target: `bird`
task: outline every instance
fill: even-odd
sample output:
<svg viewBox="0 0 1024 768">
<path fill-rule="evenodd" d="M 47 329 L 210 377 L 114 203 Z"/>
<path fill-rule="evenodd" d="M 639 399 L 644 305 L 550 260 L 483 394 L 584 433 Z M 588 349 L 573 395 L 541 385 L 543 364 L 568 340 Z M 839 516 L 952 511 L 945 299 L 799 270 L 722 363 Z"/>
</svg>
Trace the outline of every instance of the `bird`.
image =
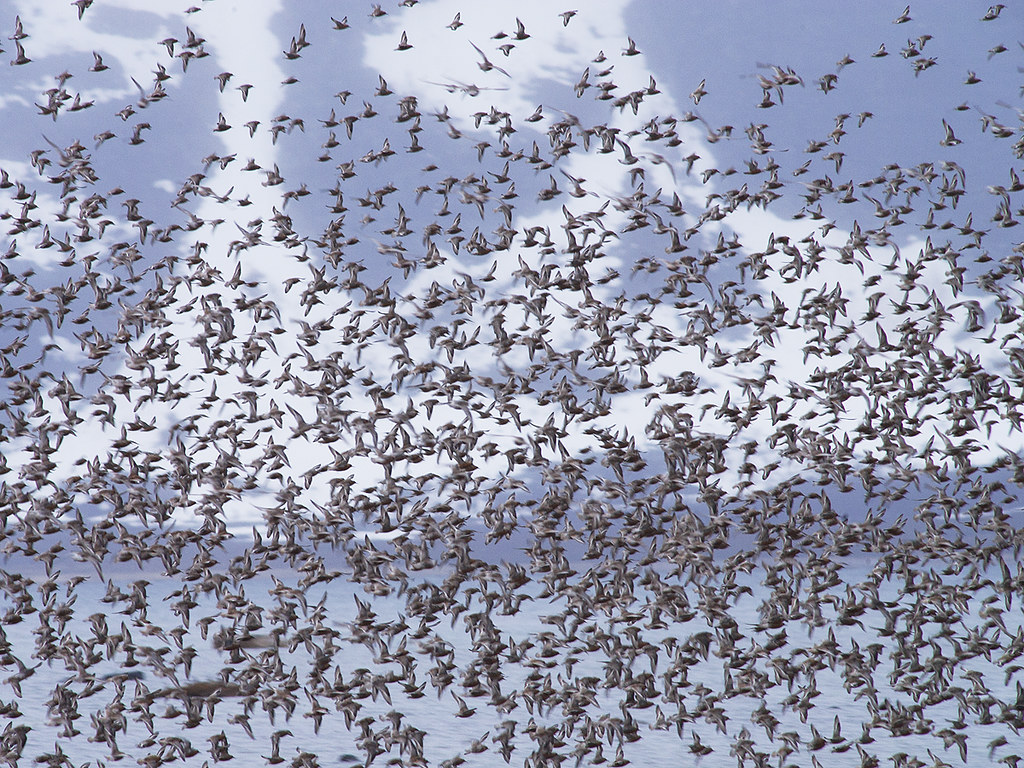
<svg viewBox="0 0 1024 768">
<path fill-rule="evenodd" d="M 703 78 L 696 88 L 691 92 L 690 97 L 693 101 L 695 105 L 699 105 L 701 100 L 707 93 L 705 88 L 706 78 Z"/>
<path fill-rule="evenodd" d="M 995 4 L 988 9 L 981 19 L 984 21 L 989 21 L 997 19 L 1002 11 L 1006 6 L 1002 4 Z"/>
<path fill-rule="evenodd" d="M 366 21 L 402 35 L 357 69 L 336 66 L 339 20 L 289 7 L 290 43 L 249 45 L 250 83 L 201 59 L 223 55 L 203 3 L 167 16 L 111 74 L 101 58 L 50 57 L 34 15 L 11 25 L 9 92 L 41 95 L 7 102 L 12 132 L 0 176 L 0 550 L 1 754 L 48 765 L 131 759 L 149 767 L 203 756 L 218 763 L 256 753 L 269 763 L 467 764 L 486 752 L 527 765 L 656 762 L 677 738 L 690 754 L 752 765 L 843 762 L 944 765 L 987 749 L 991 760 L 1017 765 L 1014 736 L 1024 724 L 1024 631 L 1020 626 L 1021 368 L 1020 140 L 989 59 L 1007 49 L 961 34 L 958 47 L 930 55 L 941 33 L 979 21 L 970 7 L 926 20 L 898 55 L 857 53 L 848 39 L 820 43 L 835 69 L 814 75 L 769 61 L 739 79 L 728 100 L 702 103 L 708 81 L 725 72 L 720 56 L 704 56 L 692 112 L 679 108 L 678 78 L 657 76 L 631 36 L 602 28 L 595 9 L 466 22 L 520 68 L 499 69 L 473 41 L 478 69 L 518 80 L 490 86 L 427 56 L 408 72 L 395 57 L 412 47 L 397 15 L 441 26 L 426 5 L 407 0 L 389 10 L 372 3 Z M 938 76 L 956 111 L 977 114 L 982 131 L 955 134 L 934 88 Z M 901 83 L 902 111 L 857 82 Z M 550 74 L 542 101 L 516 101 L 538 71 Z M 937 111 L 944 130 L 937 149 L 922 129 Z M 266 85 L 269 76 L 292 86 L 287 108 Z M 110 35 L 139 26 L 110 8 Z M 45 716 L 27 723 L 31 703 L 45 702 Z M 74 139 L 85 119 L 96 146 Z"/>
<path fill-rule="evenodd" d="M 19 39 L 15 41 L 16 54 L 15 59 L 8 63 L 17 66 L 24 65 L 29 63 L 33 60 L 27 56 L 24 48 Z"/>
<path fill-rule="evenodd" d="M 476 44 L 471 42 L 472 47 L 480 54 L 482 61 L 478 62 L 478 67 L 484 72 L 495 70 L 502 73 L 507 77 L 511 77 L 507 71 L 491 62 L 480 48 Z"/>
<path fill-rule="evenodd" d="M 943 140 L 939 143 L 943 146 L 955 146 L 962 143 L 955 135 L 951 127 L 943 118 L 942 122 L 945 134 Z"/>
</svg>

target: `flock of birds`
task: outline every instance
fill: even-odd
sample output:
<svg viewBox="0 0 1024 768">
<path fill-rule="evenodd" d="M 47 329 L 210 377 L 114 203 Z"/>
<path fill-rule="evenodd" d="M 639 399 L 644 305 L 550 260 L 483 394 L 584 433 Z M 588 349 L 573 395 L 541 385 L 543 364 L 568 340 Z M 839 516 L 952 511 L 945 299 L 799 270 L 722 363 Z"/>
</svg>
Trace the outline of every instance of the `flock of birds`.
<svg viewBox="0 0 1024 768">
<path fill-rule="evenodd" d="M 710 72 L 690 94 L 694 111 L 652 116 L 656 79 L 618 86 L 616 68 L 642 52 L 633 38 L 595 56 L 562 102 L 523 115 L 481 105 L 471 130 L 446 108 L 432 113 L 380 77 L 318 101 L 319 113 L 232 125 L 223 110 L 207 130 L 228 149 L 269 133 L 274 146 L 312 147 L 332 189 L 296 182 L 286 164 L 215 151 L 200 160 L 165 210 L 104 179 L 171 131 L 160 126 L 183 78 L 200 78 L 247 103 L 261 86 L 209 68 L 210 50 L 192 23 L 161 43 L 153 78 L 87 142 L 48 138 L 102 110 L 85 79 L 126 77 L 95 52 L 81 71 L 62 71 L 36 104 L 47 138 L 24 165 L 0 170 L 0 517 L 1 521 L 0 762 L 74 766 L 81 737 L 145 766 L 229 760 L 241 739 L 265 742 L 265 763 L 312 767 L 338 761 L 293 737 L 292 717 L 349 729 L 361 764 L 432 765 L 432 723 L 403 712 L 403 704 L 434 695 L 452 718 L 488 722 L 486 735 L 453 745 L 440 764 L 626 765 L 655 730 L 679 735 L 679 761 L 727 759 L 741 766 L 891 765 L 895 768 L 1020 762 L 1024 709 L 1020 498 L 1024 461 L 1018 449 L 1024 405 L 1024 247 L 1009 241 L 1020 216 L 1022 125 L 964 103 L 935 125 L 935 156 L 911 167 L 890 162 L 865 181 L 837 181 L 857 159 L 848 147 L 874 114 L 836 114 L 832 132 L 810 140 L 805 155 L 774 144 L 770 121 L 739 129 L 704 117 L 718 86 Z M 446 92 L 455 107 L 502 102 L 537 31 L 519 18 L 487 39 L 465 37 L 460 13 L 439 30 L 414 26 L 417 0 L 405 0 L 395 57 L 442 33 L 475 51 L 477 70 L 423 87 Z M 784 65 L 764 67 L 754 105 L 770 116 L 817 88 L 825 110 L 853 57 L 817 79 Z M 976 111 L 1004 174 L 980 204 L 956 152 L 969 139 L 954 115 Z M 287 67 L 312 58 L 325 39 L 400 13 L 376 4 L 366 16 L 302 23 L 277 57 Z M 924 31 L 890 54 L 884 43 L 857 67 L 897 56 L 923 81 L 941 66 Z M 14 19 L 1 56 L 39 81 L 33 30 Z M 730 222 L 777 211 L 800 232 L 745 243 Z M 20 707 L 44 666 L 62 672 L 41 713 Z M 590 186 L 576 168 L 612 160 L 625 191 Z M 224 657 L 219 678 L 193 676 L 198 643 L 212 643 Z M 172 627 L 153 617 L 152 584 L 169 577 Z M 199 744 L 189 734 L 233 701 L 229 726 Z M 344 581 L 366 593 L 340 616 L 326 593 Z M 218 173 L 237 170 L 259 180 L 250 194 L 220 187 Z M 736 166 L 713 168 L 705 156 L 725 145 L 746 156 Z M 233 530 L 232 511 L 259 509 L 251 535 Z M 571 32 L 581 12 L 551 10 L 546 22 Z M 515 618 L 532 611 L 546 629 L 524 633 Z M 840 700 L 863 717 L 850 719 L 820 712 Z M 102 608 L 75 598 L 99 579 Z M 21 621 L 35 625 L 27 648 L 10 638 Z M 357 645 L 373 658 L 372 669 L 347 661 Z M 995 45 L 987 58 L 1021 56 L 1015 46 Z M 970 23 L 1001 24 L 1000 4 Z M 414 171 L 392 170 L 421 156 L 432 162 Z M 892 21 L 900 33 L 913 19 L 909 7 Z M 92 0 L 77 0 L 78 19 L 90 19 Z M 57 731 L 52 750 L 32 734 Z M 736 617 L 754 600 L 756 623 Z M 292 270 L 278 285 L 261 278 Z"/>
</svg>

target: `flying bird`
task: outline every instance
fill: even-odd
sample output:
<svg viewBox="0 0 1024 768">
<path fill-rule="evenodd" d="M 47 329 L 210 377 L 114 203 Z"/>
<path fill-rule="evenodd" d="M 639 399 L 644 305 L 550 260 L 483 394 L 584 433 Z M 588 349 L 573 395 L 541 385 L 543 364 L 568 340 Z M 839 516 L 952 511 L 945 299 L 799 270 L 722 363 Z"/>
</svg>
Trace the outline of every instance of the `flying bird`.
<svg viewBox="0 0 1024 768">
<path fill-rule="evenodd" d="M 472 47 L 480 54 L 482 61 L 478 62 L 478 67 L 484 72 L 495 70 L 502 73 L 507 77 L 511 77 L 507 71 L 491 62 L 483 51 L 475 44 L 471 42 Z"/>
</svg>

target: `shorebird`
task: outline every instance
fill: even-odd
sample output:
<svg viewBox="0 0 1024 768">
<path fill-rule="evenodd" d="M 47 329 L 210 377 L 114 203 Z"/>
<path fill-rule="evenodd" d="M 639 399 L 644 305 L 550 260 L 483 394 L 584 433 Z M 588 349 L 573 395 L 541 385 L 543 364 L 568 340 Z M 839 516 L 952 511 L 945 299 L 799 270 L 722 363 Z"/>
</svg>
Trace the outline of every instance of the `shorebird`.
<svg viewBox="0 0 1024 768">
<path fill-rule="evenodd" d="M 675 734 L 696 758 L 729 752 L 742 765 L 840 760 L 911 765 L 989 750 L 990 759 L 1015 765 L 1014 735 L 1024 724 L 1024 630 L 1020 625 L 1021 368 L 1020 134 L 997 96 L 999 43 L 930 55 L 943 27 L 919 30 L 890 57 L 884 44 L 830 48 L 831 73 L 765 63 L 726 99 L 705 85 L 722 73 L 712 54 L 686 111 L 677 81 L 648 72 L 641 29 L 579 54 L 591 9 L 494 24 L 476 16 L 466 21 L 507 57 L 555 68 L 542 103 L 507 100 L 530 83 L 487 87 L 444 75 L 428 60 L 411 80 L 401 67 L 361 74 L 336 67 L 317 32 L 349 29 L 349 18 L 314 21 L 249 54 L 253 81 L 222 105 L 231 71 L 191 78 L 218 49 L 184 23 L 147 44 L 156 61 L 50 60 L 33 15 L 10 26 L 11 91 L 42 95 L 5 104 L 16 126 L 0 176 L 0 550 L 0 666 L 5 687 L 0 753 L 56 766 L 69 762 L 75 739 L 151 767 L 201 754 L 227 762 L 240 734 L 271 764 L 315 765 L 324 756 L 286 747 L 306 729 L 322 740 L 344 723 L 354 745 L 341 762 L 428 764 L 438 716 L 452 720 L 445 764 L 460 765 L 489 750 L 528 765 L 644 761 L 656 730 Z M 921 127 L 883 124 L 896 113 L 856 78 L 898 83 L 926 125 L 934 76 L 946 71 L 953 111 L 976 114 L 982 131 L 955 133 L 945 113 L 939 147 L 884 140 Z M 262 59 L 302 97 L 272 116 Z M 359 26 L 427 12 L 410 0 L 389 11 L 374 3 Z M 395 25 L 380 56 L 412 61 L 407 31 Z M 480 70 L 519 78 L 472 43 Z M 46 701 L 46 718 L 26 726 L 21 701 Z M 85 119 L 95 152 L 72 137 Z M 823 92 L 784 99 L 807 81 Z M 195 126 L 216 148 L 187 140 Z M 996 4 L 980 20 L 1006 22 Z"/>
</svg>

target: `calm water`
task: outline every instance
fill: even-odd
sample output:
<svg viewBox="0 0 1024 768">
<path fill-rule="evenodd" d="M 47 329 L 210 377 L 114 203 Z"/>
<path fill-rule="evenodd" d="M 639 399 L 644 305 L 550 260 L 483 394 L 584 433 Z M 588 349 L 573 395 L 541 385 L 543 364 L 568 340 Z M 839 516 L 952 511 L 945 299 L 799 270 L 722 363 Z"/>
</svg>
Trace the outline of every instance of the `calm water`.
<svg viewBox="0 0 1024 768">
<path fill-rule="evenodd" d="M 497 633 L 509 646 L 531 641 L 519 662 L 502 664 L 502 692 L 521 690 L 533 669 L 535 686 L 561 691 L 569 681 L 593 676 L 594 695 L 582 707 L 593 722 L 614 726 L 623 721 L 623 690 L 603 685 L 618 659 L 636 676 L 647 674 L 660 695 L 650 695 L 653 706 L 629 709 L 639 739 L 624 742 L 618 755 L 617 740 L 604 737 L 603 756 L 610 765 L 623 759 L 642 766 L 737 766 L 737 742 L 771 755 L 771 764 L 812 765 L 807 745 L 816 730 L 827 740 L 813 755 L 824 765 L 861 765 L 860 746 L 883 763 L 899 751 L 927 758 L 929 751 L 957 765 L 960 757 L 955 742 L 946 752 L 941 737 L 913 732 L 922 727 L 918 718 L 902 738 L 887 737 L 884 728 L 873 728 L 869 744 L 853 745 L 862 735 L 861 723 L 870 719 L 868 701 L 844 688 L 844 654 L 879 643 L 874 679 L 878 700 L 913 705 L 914 693 L 897 689 L 906 677 L 893 667 L 894 639 L 878 635 L 887 619 L 874 609 L 857 616 L 861 623 L 811 629 L 796 620 L 785 625 L 786 640 L 753 665 L 772 681 L 785 665 L 813 665 L 813 647 L 836 641 L 833 663 L 818 663 L 813 688 L 800 676 L 795 685 L 770 686 L 763 696 L 738 694 L 708 709 L 703 694 L 739 684 L 738 672 L 716 655 L 717 641 L 688 668 L 686 687 L 679 687 L 679 702 L 692 717 L 679 726 L 670 719 L 681 710 L 661 697 L 672 641 L 708 640 L 709 624 L 699 615 L 689 621 L 651 625 L 646 618 L 632 626 L 597 613 L 579 628 L 570 672 L 565 665 L 573 642 L 545 654 L 544 632 L 560 638 L 563 630 L 551 617 L 567 610 L 564 598 L 545 598 L 530 584 L 517 612 L 503 615 L 500 604 L 490 612 Z M 161 663 L 173 668 L 180 650 L 172 636 L 151 634 L 124 612 L 127 602 L 102 602 L 109 588 L 94 576 L 75 588 L 74 614 L 64 630 L 64 637 L 93 637 L 92 613 L 102 614 L 110 635 L 119 633 L 124 621 L 135 645 L 138 665 L 126 669 L 144 672 L 143 688 L 134 680 L 124 681 L 123 710 L 117 712 L 116 684 L 109 681 L 78 703 L 80 734 L 70 738 L 47 716 L 48 702 L 63 685 L 81 694 L 85 687 L 63 664 L 42 664 L 22 683 L 21 716 L 11 723 L 31 726 L 25 757 L 46 753 L 57 743 L 74 763 L 143 763 L 147 754 L 173 755 L 168 737 L 186 738 L 199 753 L 173 764 L 196 765 L 215 761 L 211 749 L 223 732 L 236 765 L 263 765 L 271 755 L 271 734 L 280 730 L 279 755 L 288 765 L 303 752 L 315 754 L 321 765 L 337 765 L 346 754 L 366 761 L 359 741 L 364 723 L 384 748 L 393 734 L 411 725 L 423 732 L 424 755 L 431 765 L 462 754 L 470 766 L 505 766 L 495 737 L 514 720 L 510 765 L 523 765 L 549 726 L 567 765 L 576 765 L 580 731 L 561 730 L 565 703 L 554 698 L 549 709 L 531 707 L 522 699 L 509 712 L 496 712 L 486 695 L 473 697 L 462 684 L 461 673 L 477 658 L 464 619 L 479 620 L 476 601 L 455 623 L 441 613 L 427 636 L 406 641 L 424 692 L 412 698 L 392 683 L 390 703 L 379 692 L 360 699 L 351 729 L 330 698 L 316 697 L 323 716 L 317 733 L 305 689 L 316 656 L 303 642 L 280 649 L 284 680 L 294 669 L 297 703 L 292 716 L 277 708 L 272 723 L 260 697 L 249 714 L 250 738 L 242 724 L 242 698 L 229 698 L 201 711 L 201 722 L 189 728 L 181 700 L 161 697 L 152 705 L 154 736 L 131 708 L 137 694 L 174 685 L 155 671 Z M 322 611 L 325 626 L 337 631 L 337 651 L 324 670 L 325 679 L 349 682 L 402 668 L 351 639 L 359 600 L 375 612 L 370 624 L 390 625 L 407 615 L 405 597 L 369 595 L 359 586 L 338 578 L 327 589 L 314 587 L 305 594 L 309 609 Z M 211 622 L 207 639 L 200 637 L 199 619 L 225 613 L 211 593 L 190 610 L 190 631 L 181 638 L 184 649 L 195 648 L 189 680 L 214 680 L 226 669 L 235 675 L 273 652 L 249 648 L 233 660 L 210 642 L 220 623 Z M 1012 704 L 1016 681 L 999 666 L 1000 651 L 961 662 L 955 678 L 945 682 L 970 691 L 979 687 Z M 781 629 L 755 629 L 769 592 L 757 570 L 746 582 L 751 589 L 729 610 L 742 636 L 736 646 L 766 645 Z M 949 658 L 984 621 L 977 613 L 987 607 L 974 597 L 949 637 L 927 632 L 919 657 L 924 668 L 937 652 Z M 181 622 L 171 609 L 178 580 L 149 577 L 147 621 L 154 627 L 173 628 Z M 295 574 L 266 572 L 244 583 L 244 597 L 268 614 L 279 604 L 273 593 L 295 582 Z M 435 634 L 451 645 L 455 682 L 439 696 L 431 682 L 432 661 L 423 644 L 437 641 Z M 39 629 L 38 612 L 4 628 L 13 653 L 29 666 Z M 661 648 L 656 660 L 641 652 L 630 664 L 621 649 L 583 645 L 599 629 L 631 646 L 634 637 Z M 127 731 L 116 738 L 121 758 L 94 735 L 104 712 L 127 718 Z M 971 764 L 988 757 L 981 747 L 1008 729 L 997 722 L 970 728 Z M 955 699 L 926 709 L 934 732 L 956 725 L 960 713 Z M 822 592 L 843 599 L 868 575 L 867 563 L 844 570 L 845 581 Z M 913 605 L 900 579 L 883 584 L 879 597 L 902 606 Z M 779 721 L 771 740 L 756 713 L 765 708 Z M 1020 626 L 1019 609 L 1007 612 L 1005 645 Z M 111 578 L 115 588 L 130 596 L 136 577 Z M 397 745 L 372 761 L 379 766 L 403 755 Z M 797 733 L 805 744 L 787 755 L 786 733 Z M 97 676 L 119 671 L 117 665 L 104 660 L 93 668 Z M 801 697 L 814 703 L 804 723 L 795 704 Z M 476 712 L 462 718 L 453 690 Z M 828 744 L 838 715 L 844 741 Z M 387 642 L 392 653 L 400 651 L 400 633 Z M 2 687 L 4 701 L 16 698 L 9 682 Z M 714 751 L 699 756 L 694 738 Z M 594 752 L 580 758 L 582 765 L 594 764 Z M 468 752 L 476 739 L 487 751 Z M 310 625 L 299 610 L 297 628 Z M 66 598 L 63 584 L 55 593 L 58 602 Z M 445 576 L 438 572 L 427 579 L 439 584 Z M 695 604 L 698 588 L 690 587 L 690 601 Z M 640 588 L 638 606 L 646 601 Z"/>
</svg>

